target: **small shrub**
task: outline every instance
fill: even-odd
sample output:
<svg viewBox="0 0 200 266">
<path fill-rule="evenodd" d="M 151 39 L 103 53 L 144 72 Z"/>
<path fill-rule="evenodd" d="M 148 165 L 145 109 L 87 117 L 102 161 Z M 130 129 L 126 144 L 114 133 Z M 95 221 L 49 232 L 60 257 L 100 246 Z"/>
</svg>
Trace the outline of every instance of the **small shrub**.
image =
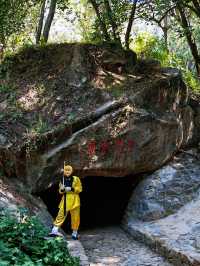
<svg viewBox="0 0 200 266">
<path fill-rule="evenodd" d="M 13 62 L 12 61 L 10 56 L 8 56 L 3 60 L 4 61 L 0 63 L 0 79 L 2 79 L 7 78 L 8 72 Z"/>
<path fill-rule="evenodd" d="M 3 84 L 0 84 L 0 94 L 9 93 L 13 92 L 13 88 L 9 85 L 5 83 L 1 83 Z"/>
<path fill-rule="evenodd" d="M 39 116 L 38 120 L 33 126 L 31 129 L 31 133 L 36 134 L 42 134 L 49 130 L 48 122 L 41 117 L 42 116 Z"/>
<path fill-rule="evenodd" d="M 47 229 L 41 224 L 37 218 L 33 216 L 29 216 L 28 213 L 20 213 L 18 219 L 7 212 L 7 213 L 1 211 L 0 216 L 0 256 L 1 266 L 6 265 L 23 265 L 30 266 L 35 265 L 39 266 L 48 265 L 79 266 L 79 258 L 71 257 L 67 248 L 67 242 L 61 238 L 45 239 L 48 233 Z"/>
</svg>

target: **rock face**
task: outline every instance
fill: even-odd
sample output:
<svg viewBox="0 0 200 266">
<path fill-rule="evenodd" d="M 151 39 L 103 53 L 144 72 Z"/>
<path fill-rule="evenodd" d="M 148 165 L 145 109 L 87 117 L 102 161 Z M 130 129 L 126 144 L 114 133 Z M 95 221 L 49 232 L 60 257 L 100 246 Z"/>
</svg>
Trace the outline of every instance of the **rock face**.
<svg viewBox="0 0 200 266">
<path fill-rule="evenodd" d="M 52 218 L 50 214 L 48 213 L 47 208 L 40 198 L 32 195 L 28 192 L 26 187 L 24 187 L 24 184 L 20 183 L 19 180 L 13 179 L 8 179 L 5 177 L 0 177 L 0 210 L 8 211 L 12 213 L 17 216 L 19 212 L 19 208 L 23 208 L 29 211 L 32 215 L 36 215 L 45 225 L 45 226 L 50 227 L 52 226 Z"/>
<path fill-rule="evenodd" d="M 194 125 L 193 140 L 193 144 L 194 142 L 197 146 L 197 144 L 200 143 L 200 132 L 199 134 L 200 130 L 200 102 L 199 97 L 192 96 L 189 98 L 189 102 L 188 102 L 190 106 L 191 106 L 193 110 L 194 116 L 193 121 L 194 119 Z"/>
<path fill-rule="evenodd" d="M 181 147 L 182 143 L 187 143 L 188 138 L 190 138 L 190 131 L 192 120 L 187 119 L 183 116 L 191 116 L 192 112 L 187 106 L 182 112 L 174 113 L 170 112 L 157 113 L 134 106 L 133 100 L 128 99 L 118 109 L 108 112 L 105 107 L 104 113 L 98 118 L 93 121 L 87 126 L 80 129 L 74 132 L 63 141 L 51 149 L 46 151 L 37 157 L 37 161 L 31 161 L 27 170 L 27 176 L 31 181 L 35 176 L 35 191 L 48 185 L 48 181 L 53 182 L 50 175 L 62 164 L 61 162 L 65 160 L 72 164 L 75 169 L 86 175 L 111 176 L 123 176 L 157 169 L 168 160 Z M 112 107 L 117 102 L 113 101 L 102 106 L 102 111 L 106 105 Z M 138 93 L 138 99 L 136 96 L 136 101 L 143 96 Z M 145 95 L 141 100 L 145 101 Z"/>
<path fill-rule="evenodd" d="M 180 72 L 172 68 L 161 68 L 157 61 L 145 61 L 135 62 L 136 58 L 134 52 L 126 53 L 118 50 L 114 53 L 106 48 L 90 45 L 62 44 L 54 50 L 54 46 L 41 51 L 32 51 L 25 56 L 25 65 L 21 64 L 24 55 L 15 60 L 15 73 L 9 73 L 10 82 L 18 84 L 18 90 L 5 93 L 0 101 L 1 118 L 5 118 L 0 129 L 0 173 L 7 177 L 0 185 L 0 208 L 9 208 L 15 211 L 18 205 L 26 207 L 41 216 L 41 220 L 47 224 L 51 224 L 51 219 L 44 205 L 33 193 L 43 191 L 59 181 L 64 160 L 75 168 L 75 174 L 82 176 L 108 176 L 120 177 L 156 171 L 146 179 L 142 181 L 133 193 L 124 218 L 124 227 L 136 238 L 156 249 L 170 260 L 175 265 L 200 265 L 199 248 L 199 239 L 194 235 L 198 232 L 199 210 L 200 171 L 199 156 L 192 150 L 187 154 L 178 155 L 177 152 L 192 145 L 197 144 L 200 140 L 200 110 L 199 103 L 189 98 L 188 90 L 184 83 Z M 26 123 L 31 121 L 35 126 L 28 136 Z M 5 119 L 8 112 L 9 119 Z M 173 161 L 167 164 L 173 157 Z M 33 116 L 34 111 L 37 115 Z M 38 122 L 35 117 L 39 118 Z"/>
<path fill-rule="evenodd" d="M 186 153 L 177 154 L 170 163 L 150 175 L 142 181 L 140 183 L 134 191 L 129 203 L 127 211 L 127 215 L 133 218 L 142 220 L 143 221 L 150 221 L 162 218 L 167 216 L 176 212 L 184 205 L 194 199 L 197 195 L 199 191 L 200 187 L 200 162 L 199 164 L 200 157 L 194 150 L 190 150 Z"/>
<path fill-rule="evenodd" d="M 141 222 L 141 221 L 132 219 L 123 226 L 128 232 L 131 235 L 136 239 L 144 243 L 149 246 L 154 250 L 169 260 L 173 265 L 178 266 L 196 266 L 200 265 L 199 242 L 199 219 L 200 221 L 199 208 L 200 200 L 198 196 L 195 200 L 187 204 L 180 209 L 176 214 L 170 215 L 162 219 L 157 220 L 149 222 Z"/>
<path fill-rule="evenodd" d="M 199 208 L 200 200 L 200 184 L 199 180 L 200 174 L 200 154 L 194 149 L 181 154 L 177 154 L 173 161 L 160 169 L 139 184 L 138 188 L 134 191 L 125 215 L 123 222 L 123 226 L 133 237 L 149 246 L 168 259 L 173 265 L 182 266 L 192 265 L 196 266 L 200 265 L 199 244 L 199 234 L 200 230 L 199 226 L 200 216 Z"/>
<path fill-rule="evenodd" d="M 192 136 L 193 120 L 192 121 L 193 111 L 187 104 L 187 91 L 178 73 L 172 75 L 164 78 L 154 85 L 135 91 L 129 91 L 125 97 L 120 100 L 107 101 L 98 109 L 87 115 L 85 119 L 80 122 L 80 127 L 76 129 L 76 124 L 72 125 L 72 131 L 71 135 L 66 136 L 66 140 L 57 142 L 57 145 L 37 156 L 36 161 L 31 161 L 27 170 L 26 176 L 31 180 L 35 177 L 33 187 L 36 191 L 45 187 L 53 180 L 51 175 L 56 172 L 64 160 L 70 163 L 83 175 L 114 176 L 123 176 L 157 169 L 170 159 L 175 152 L 180 148 L 182 144 L 186 144 Z M 168 85 L 173 80 L 175 88 Z M 89 120 L 89 124 L 85 122 Z"/>
<path fill-rule="evenodd" d="M 173 266 L 173 265 L 164 260 L 162 257 L 153 252 L 149 249 L 140 243 L 134 240 L 124 232 L 121 228 L 116 226 L 111 226 L 113 227 L 97 228 L 88 230 L 81 233 L 81 237 L 83 245 L 89 258 L 90 265 L 115 266 Z"/>
<path fill-rule="evenodd" d="M 63 113 L 59 124 L 46 132 L 21 144 L 19 149 L 15 151 L 15 143 L 10 147 L 1 147 L 0 156 L 1 163 L 7 175 L 15 175 L 29 186 L 32 191 L 36 192 L 46 189 L 49 185 L 58 181 L 55 177 L 60 171 L 64 161 L 71 163 L 79 175 L 114 176 L 118 177 L 156 170 L 169 160 L 183 145 L 185 146 L 193 140 L 193 110 L 188 104 L 188 91 L 178 70 L 170 68 L 160 68 L 158 64 L 151 69 L 151 61 L 144 63 L 146 71 L 141 68 L 141 63 L 130 71 L 122 67 L 126 66 L 126 59 L 121 61 L 114 58 L 114 66 L 120 62 L 122 68 L 120 73 L 112 69 L 108 71 L 108 64 L 112 61 L 112 52 L 106 63 L 107 67 L 104 68 L 106 52 L 102 48 L 91 46 L 78 45 L 67 49 L 72 51 L 67 64 L 62 65 L 63 69 L 62 76 L 66 77 L 65 83 L 70 91 L 70 97 L 66 98 L 67 102 L 73 101 L 74 94 L 81 96 L 78 105 L 76 97 L 75 105 L 68 114 Z M 51 50 L 51 54 L 62 64 L 62 59 Z M 56 69 L 57 80 L 61 71 Z M 46 69 L 53 75 L 53 69 Z M 66 115 L 71 118 L 64 121 Z M 57 86 L 53 89 L 57 92 Z M 56 97 L 59 101 L 63 99 Z M 39 108 L 42 114 L 43 109 Z M 130 68 L 130 62 L 127 63 Z"/>
</svg>

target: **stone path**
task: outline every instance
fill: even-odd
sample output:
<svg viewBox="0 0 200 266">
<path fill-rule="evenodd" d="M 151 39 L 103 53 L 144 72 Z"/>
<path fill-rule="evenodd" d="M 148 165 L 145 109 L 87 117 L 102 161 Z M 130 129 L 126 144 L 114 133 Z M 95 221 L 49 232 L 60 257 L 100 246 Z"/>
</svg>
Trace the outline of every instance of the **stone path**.
<svg viewBox="0 0 200 266">
<path fill-rule="evenodd" d="M 77 257 L 81 258 L 80 259 L 80 265 L 83 266 L 89 266 L 88 258 L 86 254 L 85 255 L 85 251 L 80 241 L 75 241 L 71 239 L 71 235 L 67 235 L 67 237 L 68 249 L 71 255 Z"/>
<path fill-rule="evenodd" d="M 106 265 L 113 266 L 168 266 L 173 265 L 167 262 L 161 257 L 142 244 L 129 237 L 120 227 L 116 226 L 111 227 L 97 228 L 84 231 L 81 232 L 81 242 L 89 259 L 90 266 L 102 266 Z"/>
<path fill-rule="evenodd" d="M 200 204 L 200 191 L 197 198 L 184 206 L 175 214 L 169 216 L 162 219 L 150 222 L 143 222 L 128 218 L 128 221 L 124 221 L 124 227 L 133 237 L 154 248 L 156 247 L 157 252 L 161 254 L 170 260 L 174 265 L 189 266 L 200 266 L 200 212 L 199 208 Z"/>
</svg>

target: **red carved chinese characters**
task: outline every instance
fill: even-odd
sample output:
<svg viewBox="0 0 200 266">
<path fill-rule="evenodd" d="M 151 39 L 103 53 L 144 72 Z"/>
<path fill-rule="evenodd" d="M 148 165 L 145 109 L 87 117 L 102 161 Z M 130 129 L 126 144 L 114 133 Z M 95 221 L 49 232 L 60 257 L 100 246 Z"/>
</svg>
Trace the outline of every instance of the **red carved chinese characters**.
<svg viewBox="0 0 200 266">
<path fill-rule="evenodd" d="M 96 153 L 96 141 L 95 140 L 91 140 L 88 144 L 88 148 L 87 146 L 88 150 L 87 149 L 88 153 L 89 157 L 93 157 Z"/>
<path fill-rule="evenodd" d="M 106 141 L 104 141 L 100 143 L 100 151 L 101 155 L 104 155 L 108 152 L 109 148 L 109 143 Z"/>
</svg>

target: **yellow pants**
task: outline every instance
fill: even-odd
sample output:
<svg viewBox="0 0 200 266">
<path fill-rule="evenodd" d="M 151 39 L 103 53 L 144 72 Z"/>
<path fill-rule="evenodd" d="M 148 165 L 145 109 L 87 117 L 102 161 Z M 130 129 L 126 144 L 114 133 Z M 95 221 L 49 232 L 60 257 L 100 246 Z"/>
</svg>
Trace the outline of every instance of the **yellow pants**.
<svg viewBox="0 0 200 266">
<path fill-rule="evenodd" d="M 80 206 L 75 208 L 71 210 L 70 209 L 71 219 L 71 229 L 74 230 L 78 230 L 80 223 Z M 57 216 L 54 222 L 54 225 L 60 227 L 64 222 L 67 216 L 67 212 L 65 216 L 64 214 L 64 209 L 62 208 L 60 208 Z"/>
</svg>

